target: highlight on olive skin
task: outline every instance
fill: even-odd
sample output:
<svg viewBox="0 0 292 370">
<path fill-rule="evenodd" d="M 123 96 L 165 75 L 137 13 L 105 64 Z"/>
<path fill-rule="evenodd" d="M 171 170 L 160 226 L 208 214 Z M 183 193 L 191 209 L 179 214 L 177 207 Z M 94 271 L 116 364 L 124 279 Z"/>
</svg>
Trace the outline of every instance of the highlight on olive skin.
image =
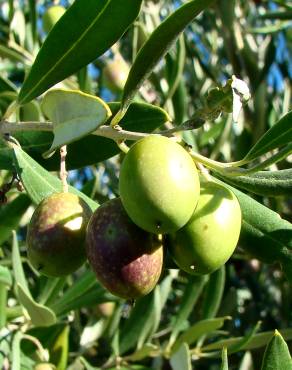
<svg viewBox="0 0 292 370">
<path fill-rule="evenodd" d="M 67 275 L 78 269 L 86 260 L 85 246 L 86 228 L 92 212 L 88 205 L 82 199 L 75 195 L 70 193 L 56 193 L 43 200 L 36 208 L 29 224 L 27 235 L 27 250 L 28 258 L 32 266 L 42 274 L 53 277 L 57 277 Z"/>
</svg>

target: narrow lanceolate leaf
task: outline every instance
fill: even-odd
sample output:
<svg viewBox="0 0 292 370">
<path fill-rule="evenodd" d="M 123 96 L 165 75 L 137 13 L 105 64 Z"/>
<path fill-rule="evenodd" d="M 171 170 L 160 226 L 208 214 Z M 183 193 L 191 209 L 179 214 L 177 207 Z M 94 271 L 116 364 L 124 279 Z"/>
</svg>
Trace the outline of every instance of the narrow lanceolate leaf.
<svg viewBox="0 0 292 370">
<path fill-rule="evenodd" d="M 21 370 L 21 349 L 20 347 L 21 341 L 23 334 L 21 331 L 18 331 L 14 336 L 12 341 L 11 360 L 11 370 Z"/>
<path fill-rule="evenodd" d="M 27 311 L 30 317 L 33 324 L 37 326 L 42 326 L 51 325 L 56 322 L 56 317 L 53 311 L 46 307 L 39 304 L 35 302 L 31 295 L 26 278 L 24 272 L 21 260 L 21 256 L 19 251 L 19 247 L 16 234 L 17 233 L 13 232 L 12 255 L 12 261 L 14 277 L 16 285 L 16 292 L 19 300 L 22 305 Z"/>
<path fill-rule="evenodd" d="M 218 176 L 223 178 L 226 182 L 241 189 L 243 189 L 255 194 L 268 196 L 272 197 L 279 196 L 292 196 L 292 169 L 285 169 L 287 170 L 271 171 L 261 171 L 249 176 L 231 177 L 223 177 L 219 174 Z"/>
<path fill-rule="evenodd" d="M 0 76 L 0 92 L 10 91 L 15 92 L 16 92 L 17 88 L 11 81 L 2 76 Z"/>
<path fill-rule="evenodd" d="M 14 230 L 13 234 L 12 249 L 12 263 L 14 278 L 16 284 L 20 284 L 27 295 L 31 295 L 29 290 L 27 281 L 24 272 L 21 260 L 21 254 L 20 256 L 19 246 L 16 234 Z"/>
<path fill-rule="evenodd" d="M 21 304 L 27 311 L 33 325 L 38 326 L 48 326 L 52 325 L 56 323 L 56 315 L 52 310 L 45 306 L 41 305 L 34 301 L 34 300 L 26 291 L 21 284 L 17 284 L 17 292 L 18 298 Z"/>
<path fill-rule="evenodd" d="M 140 336 L 145 336 L 145 326 L 149 333 L 150 327 L 149 329 L 149 324 L 153 319 L 154 301 L 154 292 L 138 300 L 135 305 L 132 309 L 130 316 L 125 323 L 121 331 L 120 336 L 120 353 L 122 354 L 130 349 L 135 347 Z"/>
<path fill-rule="evenodd" d="M 142 348 L 136 351 L 132 354 L 128 356 L 126 356 L 126 360 L 134 362 L 139 361 L 145 358 L 146 357 L 150 356 L 151 353 L 157 351 L 158 349 L 158 347 L 154 345 L 149 343 L 150 344 L 145 344 Z"/>
<path fill-rule="evenodd" d="M 21 179 L 23 185 L 27 193 L 34 203 L 38 204 L 45 198 L 49 196 L 54 193 L 62 192 L 62 183 L 58 178 L 47 171 L 42 167 L 20 148 L 15 146 L 14 149 L 14 161 L 15 167 Z M 70 186 L 69 191 L 79 196 L 84 199 L 87 204 L 94 210 L 98 207 L 98 204 L 85 195 L 74 188 Z"/>
<path fill-rule="evenodd" d="M 55 365 L 58 370 L 66 370 L 67 368 L 68 357 L 69 341 L 69 332 L 70 328 L 67 324 L 62 331 L 57 337 L 53 345 L 50 349 L 50 362 L 51 362 Z"/>
<path fill-rule="evenodd" d="M 260 17 L 258 18 L 263 19 L 280 19 L 291 20 L 292 18 L 292 8 L 291 10 L 283 11 L 275 11 L 267 12 L 258 16 Z"/>
<path fill-rule="evenodd" d="M 202 319 L 209 319 L 215 317 L 220 306 L 223 295 L 225 284 L 225 264 L 221 268 L 211 274 L 205 290 L 204 299 L 202 303 Z"/>
<path fill-rule="evenodd" d="M 9 287 L 12 285 L 12 277 L 9 269 L 6 267 L 0 265 L 0 284 L 3 284 Z"/>
<path fill-rule="evenodd" d="M 175 370 L 190 370 L 192 369 L 191 364 L 191 357 L 188 345 L 184 342 L 177 352 L 174 353 L 170 359 L 170 364 L 172 369 Z"/>
<path fill-rule="evenodd" d="M 104 302 L 105 289 L 98 284 L 95 274 L 91 270 L 87 270 L 83 275 L 78 278 L 71 287 L 67 289 L 65 293 L 55 301 L 52 303 L 51 307 L 58 315 L 66 313 L 72 310 L 77 309 L 86 305 L 86 297 L 95 289 L 94 293 L 96 298 L 101 298 L 101 302 Z"/>
<path fill-rule="evenodd" d="M 29 206 L 31 202 L 29 198 L 24 194 L 20 194 L 13 200 L 5 205 L 1 205 L 0 210 L 0 221 L 1 219 L 0 228 L 0 246 L 4 242 L 11 236 L 12 230 L 17 229 L 21 218 Z"/>
<path fill-rule="evenodd" d="M 143 347 L 144 343 L 146 343 L 148 338 L 152 335 L 151 334 L 155 333 L 160 323 L 161 311 L 160 289 L 159 285 L 158 284 L 152 293 L 153 297 L 153 301 L 151 314 L 149 320 L 143 324 L 143 329 L 141 332 L 137 341 L 137 348 L 139 349 Z"/>
<path fill-rule="evenodd" d="M 220 369 L 221 370 L 228 370 L 229 366 L 228 368 L 228 361 L 227 350 L 228 349 L 224 348 L 222 350 L 222 363 Z"/>
<path fill-rule="evenodd" d="M 281 218 L 278 213 L 271 210 L 253 199 L 249 196 L 230 186 L 223 183 L 226 186 L 236 195 L 239 201 L 242 213 L 242 219 L 243 219 L 239 245 L 242 247 L 251 255 L 266 263 L 272 263 L 279 262 L 286 265 L 286 267 L 291 266 L 292 268 L 292 228 L 291 223 Z"/>
<path fill-rule="evenodd" d="M 140 50 L 129 73 L 127 81 L 125 85 L 122 103 L 122 111 L 126 110 L 132 98 L 144 81 L 150 74 L 157 63 L 167 52 L 180 34 L 197 15 L 212 4 L 213 0 L 194 0 L 188 2 L 177 10 L 166 19 L 160 25 L 152 34 Z"/>
<path fill-rule="evenodd" d="M 274 335 L 268 344 L 265 351 L 263 360 L 261 370 L 292 370 L 292 362 L 288 347 L 286 343 L 280 333 L 276 329 Z"/>
<path fill-rule="evenodd" d="M 189 280 L 186 286 L 181 300 L 179 309 L 172 327 L 172 332 L 170 337 L 168 346 L 171 347 L 175 341 L 179 333 L 182 329 L 191 312 L 192 312 L 202 292 L 204 285 L 206 284 L 207 278 L 206 276 L 189 276 Z"/>
<path fill-rule="evenodd" d="M 4 139 L 0 136 L 0 170 L 4 169 L 9 170 L 13 170 L 13 169 L 12 150 L 7 146 Z M 0 112 L 0 117 L 1 115 L 1 110 Z"/>
<path fill-rule="evenodd" d="M 235 353 L 242 350 L 252 339 L 259 329 L 261 324 L 261 322 L 259 321 L 239 342 L 230 346 L 228 349 L 228 353 L 231 354 L 231 353 Z"/>
<path fill-rule="evenodd" d="M 29 0 L 29 11 L 30 23 L 33 39 L 34 41 L 36 38 L 36 34 L 37 20 L 36 3 L 34 0 Z"/>
<path fill-rule="evenodd" d="M 291 111 L 285 115 L 261 137 L 261 138 L 252 148 L 245 157 L 243 161 L 250 161 L 272 150 L 283 146 L 287 144 L 291 143 L 292 131 L 292 127 L 291 123 L 292 119 L 292 111 Z"/>
<path fill-rule="evenodd" d="M 178 349 L 182 344 L 182 343 L 186 343 L 191 346 L 192 344 L 202 336 L 210 333 L 221 328 L 223 326 L 226 319 L 230 319 L 230 317 L 222 317 L 224 318 L 209 319 L 200 321 L 193 325 L 178 337 L 172 349 L 172 352 L 176 352 Z"/>
<path fill-rule="evenodd" d="M 44 92 L 50 87 L 77 71 L 101 55 L 113 45 L 123 34 L 135 19 L 139 13 L 142 0 L 76 0 L 73 4 L 55 26 L 49 34 L 37 56 L 29 74 L 23 85 L 18 98 L 19 105 L 30 101 Z"/>
<path fill-rule="evenodd" d="M 49 150 L 44 154 L 47 156 L 62 146 L 68 144 L 81 138 L 96 130 L 101 124 L 105 123 L 111 114 L 109 106 L 99 98 L 79 91 L 59 89 L 55 89 L 48 92 L 45 96 L 42 103 L 42 109 L 44 113 L 50 120 L 53 124 L 54 140 Z"/>
<path fill-rule="evenodd" d="M 163 103 L 162 105 L 165 106 L 166 101 L 172 98 L 182 78 L 185 64 L 185 60 L 186 54 L 184 37 L 181 35 L 178 40 L 177 45 L 177 51 L 175 55 L 170 55 L 170 52 L 166 57 L 168 60 L 169 67 L 169 71 L 167 80 L 169 88 Z"/>
<path fill-rule="evenodd" d="M 260 348 L 266 345 L 272 338 L 274 334 L 271 330 L 270 332 L 265 332 L 253 335 L 249 342 L 244 344 L 241 348 L 243 350 L 250 350 Z M 229 353 L 229 348 L 233 348 L 230 346 L 238 345 L 242 341 L 244 337 L 231 337 L 231 338 L 220 340 L 213 343 L 208 344 L 202 347 L 202 352 L 207 351 L 212 351 L 216 350 L 221 349 L 225 346 L 227 348 Z M 282 329 L 281 332 L 283 336 L 286 340 L 292 340 L 292 329 Z"/>
<path fill-rule="evenodd" d="M 7 58 L 11 60 L 16 62 L 25 63 L 26 61 L 25 56 L 17 51 L 14 50 L 14 49 L 4 45 L 0 45 L 0 56 L 3 58 Z"/>
</svg>

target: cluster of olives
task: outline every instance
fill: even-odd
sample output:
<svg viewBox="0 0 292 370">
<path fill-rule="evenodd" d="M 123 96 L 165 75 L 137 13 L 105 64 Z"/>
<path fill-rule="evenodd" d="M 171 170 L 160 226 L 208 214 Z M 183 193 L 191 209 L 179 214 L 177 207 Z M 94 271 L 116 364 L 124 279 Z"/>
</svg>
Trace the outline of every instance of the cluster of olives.
<svg viewBox="0 0 292 370">
<path fill-rule="evenodd" d="M 154 288 L 160 277 L 163 265 L 164 248 L 168 248 L 171 255 L 179 268 L 191 274 L 208 274 L 216 270 L 228 260 L 234 251 L 239 237 L 241 226 L 241 211 L 237 199 L 230 190 L 219 184 L 212 181 L 200 180 L 195 163 L 187 151 L 171 139 L 158 135 L 150 135 L 134 144 L 124 158 L 120 172 L 120 197 L 110 200 L 102 205 L 92 214 L 85 202 L 75 195 L 66 193 L 55 194 L 41 202 L 35 211 L 28 229 L 27 239 L 29 260 L 36 269 L 49 276 L 59 276 L 68 274 L 76 270 L 87 258 L 99 281 L 112 293 L 125 299 L 134 299 L 147 294 Z"/>
</svg>

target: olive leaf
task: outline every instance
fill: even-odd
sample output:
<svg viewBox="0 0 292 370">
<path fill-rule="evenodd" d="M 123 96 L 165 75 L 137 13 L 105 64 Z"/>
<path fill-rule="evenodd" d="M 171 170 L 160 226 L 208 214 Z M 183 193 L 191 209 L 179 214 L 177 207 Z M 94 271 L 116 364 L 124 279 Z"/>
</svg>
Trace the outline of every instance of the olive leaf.
<svg viewBox="0 0 292 370">
<path fill-rule="evenodd" d="M 50 304 L 50 308 L 59 316 L 63 315 L 67 313 L 72 310 L 76 310 L 84 307 L 93 305 L 99 303 L 116 300 L 115 298 L 98 283 L 95 274 L 90 270 L 85 270 L 82 275 L 80 275 L 73 285 L 69 287 L 63 295 Z"/>
<path fill-rule="evenodd" d="M 8 294 L 8 290 L 12 284 L 12 277 L 10 272 L 9 269 L 0 265 L 0 331 L 6 325 L 6 321 L 7 317 L 6 310 Z"/>
<path fill-rule="evenodd" d="M 196 323 L 186 330 L 178 337 L 173 346 L 172 353 L 174 353 L 180 347 L 182 343 L 186 343 L 189 345 L 191 345 L 202 336 L 219 329 L 224 325 L 225 320 L 227 320 L 231 318 L 229 317 L 223 317 L 221 318 L 209 319 L 196 322 Z"/>
<path fill-rule="evenodd" d="M 292 265 L 292 228 L 291 223 L 281 218 L 279 214 L 266 207 L 249 196 L 231 186 L 214 179 L 216 181 L 226 186 L 235 194 L 239 201 L 242 213 L 242 225 L 239 244 L 249 254 L 266 263 L 273 263 L 278 262 Z"/>
<path fill-rule="evenodd" d="M 191 357 L 188 345 L 184 342 L 179 349 L 171 356 L 170 360 L 170 364 L 173 370 L 190 370 L 192 369 L 191 364 Z"/>
<path fill-rule="evenodd" d="M 247 332 L 247 334 L 243 337 L 236 343 L 231 344 L 228 348 L 228 353 L 230 354 L 238 352 L 242 350 L 252 339 L 259 329 L 261 324 L 260 320 L 259 322 L 257 322 L 255 326 Z"/>
<path fill-rule="evenodd" d="M 7 79 L 4 76 L 0 76 L 0 92 L 9 91 L 11 91 L 16 92 L 17 88 L 11 81 Z"/>
<path fill-rule="evenodd" d="M 16 198 L 4 205 L 1 205 L 0 210 L 0 217 L 1 221 L 0 228 L 0 245 L 9 238 L 13 230 L 17 228 L 21 219 L 23 215 L 26 211 L 31 203 L 29 197 L 25 194 L 19 194 Z"/>
<path fill-rule="evenodd" d="M 208 279 L 206 276 L 193 276 L 189 275 L 187 284 L 184 291 L 179 309 L 173 324 L 172 332 L 171 333 L 168 346 L 171 347 L 176 341 L 177 336 L 183 328 L 185 322 L 194 308 L 199 298 Z M 178 349 L 178 347 L 175 348 Z"/>
<path fill-rule="evenodd" d="M 33 40 L 36 40 L 37 34 L 36 32 L 37 28 L 37 14 L 36 3 L 34 0 L 30 0 L 28 1 L 29 9 L 29 13 L 31 29 Z"/>
<path fill-rule="evenodd" d="M 291 20 L 292 18 L 292 10 L 290 5 L 290 9 L 285 11 L 282 10 L 270 11 L 264 13 L 259 15 L 258 17 L 261 19 L 271 19 L 269 20 L 276 19 L 284 19 Z"/>
<path fill-rule="evenodd" d="M 67 369 L 68 356 L 69 348 L 69 335 L 70 329 L 69 325 L 65 325 L 63 329 L 58 335 L 50 349 L 50 361 L 57 366 L 56 367 L 56 368 L 61 370 L 63 369 Z"/>
<path fill-rule="evenodd" d="M 35 302 L 31 294 L 28 286 L 28 282 L 25 275 L 22 264 L 21 259 L 17 237 L 15 232 L 13 232 L 12 256 L 12 260 L 14 276 L 16 284 L 16 293 L 21 304 L 27 311 L 31 319 L 33 324 L 37 326 L 47 326 L 54 324 L 56 321 L 56 317 L 54 312 L 47 307 Z"/>
<path fill-rule="evenodd" d="M 228 359 L 227 350 L 228 349 L 224 348 L 222 350 L 221 359 L 222 357 L 222 362 L 220 370 L 228 370 L 229 366 L 228 365 Z"/>
<path fill-rule="evenodd" d="M 269 171 L 260 171 L 254 174 L 248 176 L 232 177 L 224 177 L 218 173 L 217 176 L 221 178 L 228 183 L 241 189 L 246 190 L 250 192 L 255 194 L 269 196 L 273 197 L 278 196 L 284 196 L 282 195 L 291 196 L 292 194 L 292 169 L 285 169 L 287 170 Z"/>
<path fill-rule="evenodd" d="M 17 51 L 12 48 L 2 44 L 1 46 L 0 44 L 0 56 L 3 58 L 8 58 L 13 61 L 23 63 L 27 63 L 27 61 L 26 56 Z"/>
<path fill-rule="evenodd" d="M 12 285 L 12 277 L 9 269 L 6 267 L 0 265 L 0 284 L 4 284 L 9 287 Z"/>
<path fill-rule="evenodd" d="M 164 102 L 160 105 L 164 106 L 168 100 L 172 98 L 180 82 L 183 77 L 183 73 L 186 59 L 186 54 L 184 36 L 181 34 L 178 40 L 177 45 L 176 52 L 174 56 L 170 51 L 166 56 L 166 61 L 169 67 L 169 71 L 167 80 L 168 84 L 168 90 L 164 99 Z"/>
<path fill-rule="evenodd" d="M 21 257 L 19 249 L 19 245 L 16 233 L 17 232 L 13 231 L 12 248 L 12 263 L 14 279 L 16 284 L 20 284 L 22 286 L 22 290 L 28 295 L 30 295 L 27 279 L 26 279 L 21 259 Z"/>
<path fill-rule="evenodd" d="M 21 331 L 17 331 L 17 332 L 13 338 L 11 352 L 11 360 L 13 364 L 13 370 L 21 370 L 21 348 L 20 348 L 22 337 L 23 339 L 23 334 Z"/>
<path fill-rule="evenodd" d="M 140 49 L 130 70 L 124 89 L 122 100 L 121 110 L 125 111 L 128 107 L 133 97 L 144 81 L 149 75 L 158 62 L 167 52 L 183 30 L 189 25 L 200 12 L 209 7 L 213 0 L 193 0 L 185 4 L 179 8 L 159 25 Z"/>
<path fill-rule="evenodd" d="M 157 351 L 159 347 L 155 345 L 148 343 L 144 345 L 144 346 L 133 353 L 125 357 L 125 360 L 132 361 L 139 361 L 146 357 L 148 357 L 153 352 Z"/>
<path fill-rule="evenodd" d="M 287 144 L 291 143 L 292 131 L 292 127 L 291 123 L 292 117 L 292 111 L 291 111 L 285 115 L 266 132 L 257 142 L 251 149 L 244 158 L 243 161 L 247 162 L 251 161 L 264 154 L 272 150 L 283 146 Z"/>
<path fill-rule="evenodd" d="M 273 337 L 268 344 L 265 351 L 263 360 L 261 370 L 292 370 L 292 360 L 289 351 L 289 349 L 285 341 L 279 332 L 276 329 Z"/>
<path fill-rule="evenodd" d="M 19 147 L 15 146 L 13 150 L 14 158 L 14 163 L 15 167 L 24 187 L 32 201 L 37 204 L 52 194 L 62 191 L 62 182 L 58 178 L 47 171 L 43 168 Z M 69 186 L 69 191 L 81 197 L 89 206 L 94 211 L 99 205 L 94 201 L 81 192 L 80 192 L 73 187 Z"/>
<path fill-rule="evenodd" d="M 81 138 L 96 130 L 99 126 L 107 121 L 111 114 L 110 108 L 108 106 L 102 99 L 79 91 L 59 89 L 55 89 L 50 91 L 45 95 L 41 106 L 44 113 L 53 123 L 54 140 L 49 150 L 45 152 L 44 156 L 47 157 L 51 155 L 55 150 L 63 145 L 68 144 Z"/>
<path fill-rule="evenodd" d="M 17 284 L 17 292 L 18 298 L 20 302 L 27 311 L 34 326 L 49 326 L 55 324 L 57 321 L 55 313 L 47 307 L 37 303 L 24 289 L 21 284 Z"/>
<path fill-rule="evenodd" d="M 249 342 L 245 343 L 241 348 L 241 350 L 248 350 L 260 348 L 264 346 L 272 339 L 274 333 L 273 331 L 269 331 L 253 335 Z M 207 344 L 202 347 L 202 351 L 208 351 L 219 350 L 226 346 L 228 350 L 230 346 L 237 345 L 241 342 L 244 337 L 233 337 L 225 339 L 216 341 L 212 343 Z M 292 328 L 281 329 L 282 336 L 287 340 L 292 340 Z"/>
<path fill-rule="evenodd" d="M 91 0 L 76 0 L 57 23 L 51 31 L 43 44 L 21 89 L 18 98 L 18 103 L 22 105 L 40 95 L 50 87 L 74 73 L 101 55 L 107 50 L 120 38 L 137 16 L 140 10 L 142 0 L 105 0 L 101 1 Z"/>
<path fill-rule="evenodd" d="M 122 354 L 136 346 L 137 340 L 143 333 L 145 324 L 153 321 L 153 312 L 155 309 L 154 294 L 153 292 L 148 295 L 139 299 L 133 308 L 132 308 L 130 316 L 125 323 L 120 334 L 120 353 Z M 143 320 L 140 318 L 143 317 Z"/>
<path fill-rule="evenodd" d="M 219 309 L 223 296 L 225 284 L 225 264 L 217 270 L 211 274 L 207 283 L 202 304 L 202 319 L 210 319 L 215 317 Z"/>
</svg>

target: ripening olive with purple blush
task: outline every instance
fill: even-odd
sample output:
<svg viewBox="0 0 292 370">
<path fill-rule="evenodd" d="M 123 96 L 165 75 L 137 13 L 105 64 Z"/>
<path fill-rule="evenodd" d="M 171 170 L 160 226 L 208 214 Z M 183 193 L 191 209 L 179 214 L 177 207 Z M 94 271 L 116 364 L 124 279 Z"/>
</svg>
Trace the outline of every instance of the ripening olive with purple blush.
<svg viewBox="0 0 292 370">
<path fill-rule="evenodd" d="M 28 258 L 32 266 L 41 273 L 48 276 L 55 277 L 63 276 L 71 273 L 78 269 L 86 260 L 85 246 L 86 228 L 92 212 L 88 205 L 79 197 L 70 193 L 56 193 L 43 200 L 35 210 L 29 225 L 27 235 L 27 250 Z"/>
<path fill-rule="evenodd" d="M 119 198 L 116 198 L 105 203 L 96 210 L 91 219 L 88 225 L 87 234 L 87 256 L 90 264 L 96 275 L 98 280 L 113 294 L 126 299 L 135 299 L 149 293 L 155 286 L 159 279 L 162 270 L 163 258 L 163 250 L 161 241 L 159 236 L 148 233 L 141 229 L 132 222 L 125 211 Z"/>
</svg>

